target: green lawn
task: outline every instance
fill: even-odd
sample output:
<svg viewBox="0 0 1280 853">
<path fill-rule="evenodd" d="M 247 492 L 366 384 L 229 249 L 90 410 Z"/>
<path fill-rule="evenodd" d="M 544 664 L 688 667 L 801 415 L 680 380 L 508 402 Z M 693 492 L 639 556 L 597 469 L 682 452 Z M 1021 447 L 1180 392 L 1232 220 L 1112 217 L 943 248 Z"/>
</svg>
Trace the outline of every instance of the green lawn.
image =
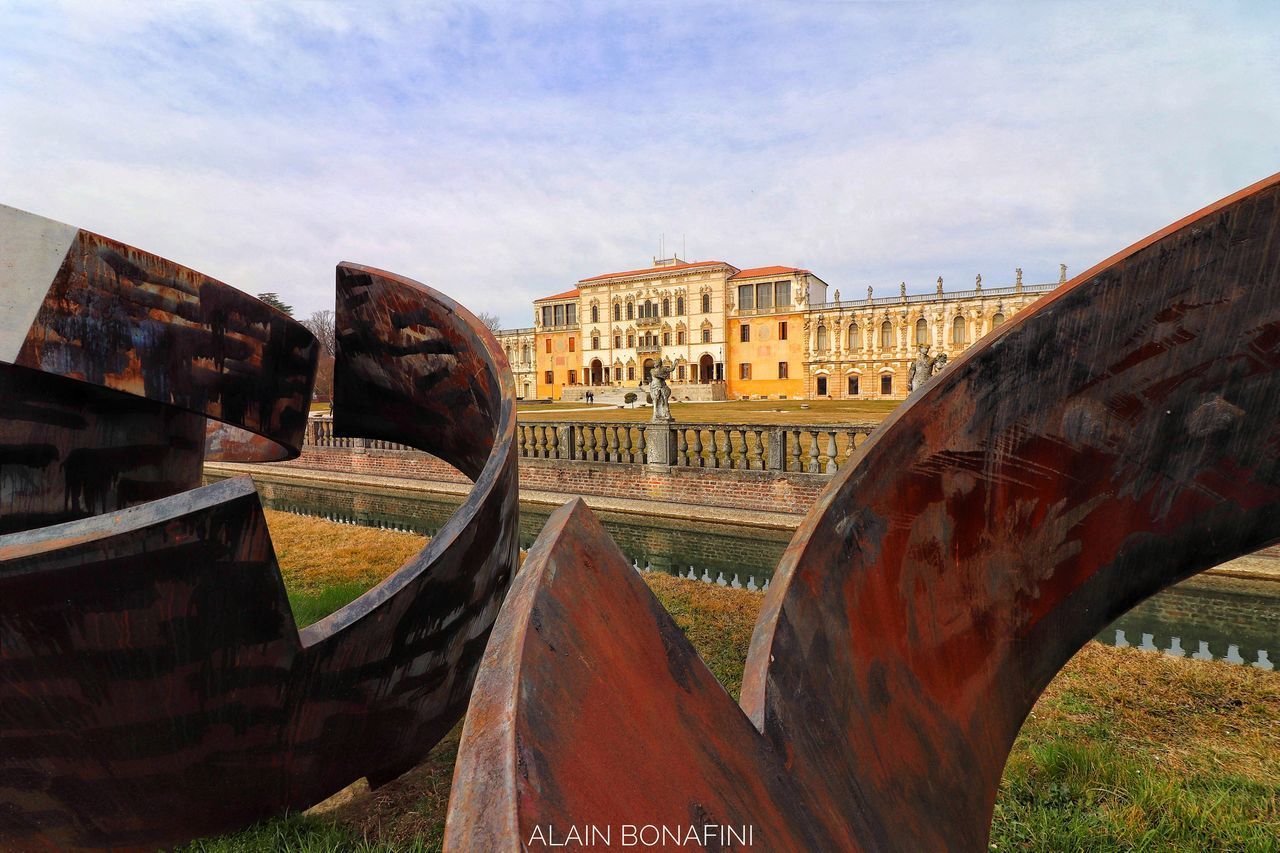
<svg viewBox="0 0 1280 853">
<path fill-rule="evenodd" d="M 1051 683 L 1020 732 L 1004 774 L 993 821 L 991 848 L 999 851 L 1278 850 L 1280 835 L 1280 675 L 1220 662 L 1202 662 L 1089 643 Z M 324 813 L 284 816 L 227 836 L 193 842 L 185 849 L 197 851 L 440 851 L 460 725 L 415 769 L 373 793 L 356 786 Z M 427 541 L 412 534 L 358 528 L 268 511 L 268 522 L 299 622 L 311 622 L 360 594 Z M 764 595 L 651 573 L 644 577 L 730 694 L 738 698 L 750 636 Z"/>
</svg>

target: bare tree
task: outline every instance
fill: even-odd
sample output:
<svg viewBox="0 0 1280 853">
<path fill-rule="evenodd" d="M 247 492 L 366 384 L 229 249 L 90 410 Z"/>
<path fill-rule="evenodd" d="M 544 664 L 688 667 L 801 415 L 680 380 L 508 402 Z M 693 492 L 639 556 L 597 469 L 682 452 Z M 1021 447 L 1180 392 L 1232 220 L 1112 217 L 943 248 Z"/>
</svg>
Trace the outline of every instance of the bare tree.
<svg viewBox="0 0 1280 853">
<path fill-rule="evenodd" d="M 312 332 L 319 342 L 324 353 L 333 358 L 336 354 L 336 325 L 334 312 L 327 310 L 314 311 L 307 319 L 301 321 L 302 325 Z"/>
<path fill-rule="evenodd" d="M 316 338 L 320 345 L 321 351 L 317 366 L 314 393 L 320 399 L 332 399 L 334 364 L 336 352 L 336 324 L 334 312 L 328 310 L 315 311 L 307 318 L 301 322 Z"/>
<path fill-rule="evenodd" d="M 494 314 L 487 312 L 477 312 L 476 317 L 494 333 L 502 331 L 501 322 L 499 318 Z"/>
</svg>

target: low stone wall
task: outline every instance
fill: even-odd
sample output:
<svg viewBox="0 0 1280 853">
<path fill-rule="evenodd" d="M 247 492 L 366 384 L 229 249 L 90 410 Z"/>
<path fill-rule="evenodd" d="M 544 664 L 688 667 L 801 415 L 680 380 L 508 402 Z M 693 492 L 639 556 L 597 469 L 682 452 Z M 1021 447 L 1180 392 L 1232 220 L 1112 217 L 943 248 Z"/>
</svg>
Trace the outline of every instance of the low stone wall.
<svg viewBox="0 0 1280 853">
<path fill-rule="evenodd" d="M 522 489 L 574 495 L 610 497 L 690 505 L 690 519 L 697 519 L 696 507 L 707 506 L 763 512 L 803 514 L 830 480 L 830 475 L 764 470 L 726 470 L 521 457 L 519 482 Z M 443 461 L 420 451 L 371 447 L 320 447 L 307 445 L 298 459 L 271 465 L 277 469 L 297 468 L 435 482 L 469 483 L 466 477 Z"/>
</svg>

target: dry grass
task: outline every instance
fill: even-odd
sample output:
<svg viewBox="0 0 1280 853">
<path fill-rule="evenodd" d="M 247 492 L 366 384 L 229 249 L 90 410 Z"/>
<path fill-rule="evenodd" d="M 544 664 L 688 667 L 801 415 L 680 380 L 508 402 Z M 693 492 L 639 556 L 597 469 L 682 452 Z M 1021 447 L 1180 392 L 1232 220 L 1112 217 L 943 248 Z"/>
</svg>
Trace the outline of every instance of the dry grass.
<svg viewBox="0 0 1280 853">
<path fill-rule="evenodd" d="M 427 538 L 417 534 L 344 524 L 266 509 L 268 525 L 286 586 L 291 594 L 314 595 L 336 585 L 361 584 L 371 587 L 399 567 L 426 544 Z"/>
<path fill-rule="evenodd" d="M 1090 643 L 1059 673 L 1038 702 L 1019 735 L 1004 774 L 993 824 L 993 849 L 1003 850 L 1280 849 L 1280 675 L 1219 662 L 1199 662 Z M 360 792 L 325 814 L 280 818 L 227 837 L 195 843 L 191 848 L 212 851 L 250 850 L 268 846 L 297 850 L 439 850 L 459 732 L 456 728 L 419 767 L 376 792 Z M 375 582 L 423 544 L 423 537 L 357 528 L 270 512 L 268 518 L 289 588 L 321 591 L 330 578 L 346 584 Z M 738 697 L 750 635 L 764 595 L 654 573 L 645 575 L 647 582 L 730 693 Z"/>
</svg>

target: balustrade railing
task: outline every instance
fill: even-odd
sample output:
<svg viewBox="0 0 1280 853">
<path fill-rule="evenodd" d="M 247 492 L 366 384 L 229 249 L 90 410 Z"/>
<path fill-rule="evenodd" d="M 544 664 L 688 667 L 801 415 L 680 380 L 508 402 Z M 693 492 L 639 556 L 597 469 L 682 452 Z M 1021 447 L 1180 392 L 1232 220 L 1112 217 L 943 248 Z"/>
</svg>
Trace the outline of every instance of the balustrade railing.
<svg viewBox="0 0 1280 853">
<path fill-rule="evenodd" d="M 647 464 L 710 469 L 776 471 L 825 475 L 834 474 L 867 439 L 875 428 L 875 424 L 808 425 L 655 423 L 649 422 L 609 423 L 582 421 L 518 422 L 515 439 L 519 457 L 600 463 Z M 331 419 L 314 417 L 309 421 L 306 443 L 317 447 L 413 450 L 405 445 L 381 440 L 334 437 Z M 652 444 L 661 452 L 649 453 Z"/>
</svg>

